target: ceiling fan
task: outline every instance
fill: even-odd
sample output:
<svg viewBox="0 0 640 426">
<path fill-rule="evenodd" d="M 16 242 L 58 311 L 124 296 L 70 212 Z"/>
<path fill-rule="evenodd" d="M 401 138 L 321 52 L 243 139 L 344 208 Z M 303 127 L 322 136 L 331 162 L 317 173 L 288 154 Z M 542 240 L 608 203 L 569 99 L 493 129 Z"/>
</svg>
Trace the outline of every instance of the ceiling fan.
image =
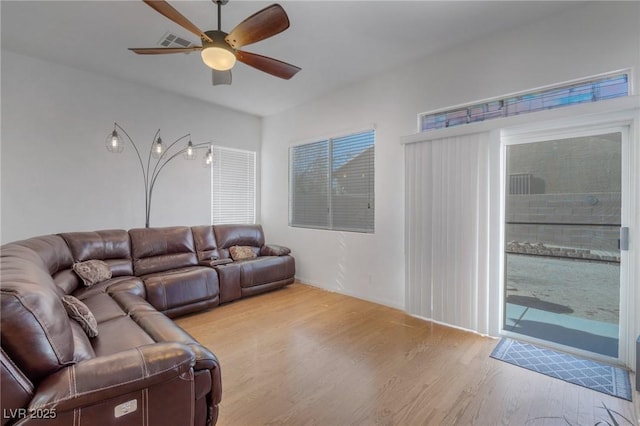
<svg viewBox="0 0 640 426">
<path fill-rule="evenodd" d="M 269 38 L 289 28 L 289 19 L 283 8 L 278 4 L 273 4 L 259 11 L 245 19 L 229 33 L 221 31 L 221 7 L 227 4 L 229 0 L 212 0 L 218 7 L 218 29 L 203 32 L 167 2 L 163 0 L 142 0 L 148 5 L 167 18 L 201 38 L 202 46 L 197 46 L 173 48 L 129 48 L 135 53 L 145 55 L 180 53 L 187 53 L 193 51 L 201 51 L 202 61 L 213 70 L 212 85 L 231 84 L 232 79 L 231 71 L 237 60 L 245 64 L 272 75 L 287 80 L 293 77 L 301 68 L 272 58 L 238 49 L 244 46 Z"/>
</svg>

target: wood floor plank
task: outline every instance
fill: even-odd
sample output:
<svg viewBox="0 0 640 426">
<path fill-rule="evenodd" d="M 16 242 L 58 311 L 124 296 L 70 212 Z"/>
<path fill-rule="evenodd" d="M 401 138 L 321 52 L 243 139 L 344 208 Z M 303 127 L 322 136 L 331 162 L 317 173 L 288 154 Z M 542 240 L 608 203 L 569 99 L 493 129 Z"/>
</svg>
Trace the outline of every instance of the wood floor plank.
<svg viewBox="0 0 640 426">
<path fill-rule="evenodd" d="M 488 357 L 496 344 L 496 340 L 414 318 L 398 310 L 297 283 L 280 290 L 245 299 L 176 320 L 180 325 L 217 355 L 222 365 L 223 394 L 218 425 L 224 426 L 263 425 L 271 424 L 298 425 L 591 425 L 611 420 L 603 406 L 619 412 L 617 420 L 621 426 L 627 424 L 622 416 L 637 424 L 634 404 L 517 367 Z"/>
</svg>

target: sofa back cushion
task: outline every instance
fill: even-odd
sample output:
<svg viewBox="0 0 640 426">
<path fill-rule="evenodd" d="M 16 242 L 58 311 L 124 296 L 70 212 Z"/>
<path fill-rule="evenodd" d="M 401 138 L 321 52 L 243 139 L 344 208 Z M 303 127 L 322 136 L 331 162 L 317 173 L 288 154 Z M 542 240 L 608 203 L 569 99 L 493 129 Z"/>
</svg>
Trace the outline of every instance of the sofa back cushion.
<svg viewBox="0 0 640 426">
<path fill-rule="evenodd" d="M 4 246 L 3 250 L 9 246 L 19 246 L 29 248 L 41 261 L 43 266 L 49 273 L 52 276 L 61 271 L 72 268 L 73 260 L 71 253 L 63 238 L 57 235 L 46 235 L 15 242 Z"/>
<path fill-rule="evenodd" d="M 203 226 L 196 226 L 191 228 L 194 239 L 198 260 L 209 260 L 219 258 L 220 254 L 218 251 L 218 247 L 213 229 L 213 227 L 209 225 L 205 225 Z"/>
<path fill-rule="evenodd" d="M 74 262 L 83 262 L 89 260 L 101 260 L 107 263 L 114 277 L 128 275 L 133 275 L 133 270 L 131 250 L 131 245 L 129 235 L 126 230 L 100 230 L 102 231 L 64 233 L 60 235 L 66 242 L 71 252 Z"/>
<path fill-rule="evenodd" d="M 193 266 L 198 264 L 192 233 L 190 227 L 168 227 L 164 228 L 145 228 L 133 229 L 129 231 L 132 251 L 134 274 L 138 276 L 189 266 Z"/>
<path fill-rule="evenodd" d="M 51 276 L 59 289 L 61 293 L 69 293 L 75 289 L 79 282 L 71 269 L 73 263 L 73 259 L 70 251 L 63 238 L 57 235 L 46 235 L 15 242 L 2 246 L 3 254 L 9 256 L 17 250 L 21 250 L 19 257 L 30 260 L 34 264 L 39 266 Z"/>
<path fill-rule="evenodd" d="M 221 258 L 230 258 L 229 248 L 233 246 L 249 246 L 257 248 L 256 253 L 258 253 L 260 248 L 264 245 L 265 242 L 263 230 L 261 225 L 238 224 L 232 225 L 227 224 L 223 225 L 214 225 L 215 238 L 218 244 L 218 249 Z"/>
<path fill-rule="evenodd" d="M 73 362 L 74 358 L 74 347 L 73 336 L 69 326 L 69 319 L 60 300 L 64 292 L 54 283 L 54 277 L 59 275 L 58 269 L 71 266 L 71 257 L 62 238 L 55 236 L 45 236 L 3 245 L 0 249 L 0 312 L 0 340 L 3 350 L 19 370 L 33 383 L 37 383 L 44 377 Z"/>
<path fill-rule="evenodd" d="M 36 383 L 61 368 L 74 362 L 74 341 L 67 314 L 60 300 L 60 294 L 53 289 L 54 285 L 49 275 L 34 268 L 26 268 L 14 258 L 3 257 L 0 264 L 2 275 L 2 287 L 0 291 L 2 311 L 0 329 L 2 348 L 18 367 L 32 382 Z M 47 279 L 50 283 L 40 282 Z"/>
</svg>

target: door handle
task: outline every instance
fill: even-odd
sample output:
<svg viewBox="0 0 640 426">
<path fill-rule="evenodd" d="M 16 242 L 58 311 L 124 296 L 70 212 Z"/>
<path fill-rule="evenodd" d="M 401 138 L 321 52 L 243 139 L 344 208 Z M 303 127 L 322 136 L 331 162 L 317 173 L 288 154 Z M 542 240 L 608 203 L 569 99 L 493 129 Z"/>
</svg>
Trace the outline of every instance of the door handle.
<svg viewBox="0 0 640 426">
<path fill-rule="evenodd" d="M 629 250 L 629 227 L 621 227 L 620 229 L 620 233 L 619 246 L 620 250 L 627 251 Z"/>
</svg>

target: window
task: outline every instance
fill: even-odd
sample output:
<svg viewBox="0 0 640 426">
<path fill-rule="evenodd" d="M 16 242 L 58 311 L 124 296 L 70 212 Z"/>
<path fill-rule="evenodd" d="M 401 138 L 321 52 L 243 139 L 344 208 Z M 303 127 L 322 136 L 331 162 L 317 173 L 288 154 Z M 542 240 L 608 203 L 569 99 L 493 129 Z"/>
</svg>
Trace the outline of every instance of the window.
<svg viewBox="0 0 640 426">
<path fill-rule="evenodd" d="M 290 205 L 289 226 L 372 233 L 374 232 L 374 130 L 369 130 L 364 132 L 291 147 L 290 152 Z"/>
<path fill-rule="evenodd" d="M 212 192 L 211 198 L 212 202 L 211 208 L 212 224 L 254 224 L 256 219 L 256 152 L 213 146 L 213 160 L 211 184 Z"/>
<path fill-rule="evenodd" d="M 453 109 L 420 115 L 420 130 L 425 131 L 471 123 L 496 118 L 510 116 L 573 105 L 588 102 L 593 102 L 630 95 L 628 73 L 615 73 L 604 76 L 595 77 L 568 84 L 527 92 L 512 96 L 477 104 L 458 107 Z"/>
</svg>

